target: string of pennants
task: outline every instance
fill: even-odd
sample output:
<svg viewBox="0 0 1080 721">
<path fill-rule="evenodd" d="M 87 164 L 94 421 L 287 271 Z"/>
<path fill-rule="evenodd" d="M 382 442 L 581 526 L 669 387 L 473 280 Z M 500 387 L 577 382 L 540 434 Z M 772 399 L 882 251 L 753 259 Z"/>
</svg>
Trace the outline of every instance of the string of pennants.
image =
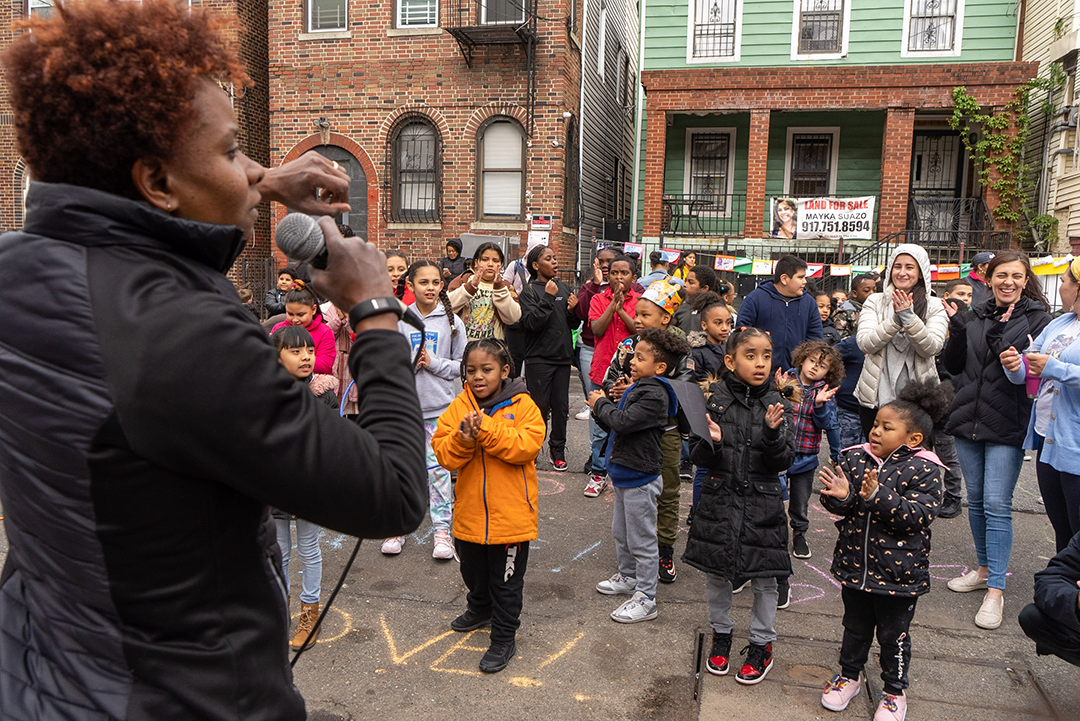
<svg viewBox="0 0 1080 721">
<path fill-rule="evenodd" d="M 772 275 L 775 267 L 776 260 L 764 260 L 742 257 L 717 255 L 714 262 L 714 269 L 750 275 Z M 840 277 L 862 274 L 874 271 L 879 273 L 883 271 L 883 266 L 815 263 L 808 263 L 807 278 Z M 970 271 L 970 264 L 943 264 L 931 266 L 932 280 L 948 280 L 958 278 Z"/>
</svg>

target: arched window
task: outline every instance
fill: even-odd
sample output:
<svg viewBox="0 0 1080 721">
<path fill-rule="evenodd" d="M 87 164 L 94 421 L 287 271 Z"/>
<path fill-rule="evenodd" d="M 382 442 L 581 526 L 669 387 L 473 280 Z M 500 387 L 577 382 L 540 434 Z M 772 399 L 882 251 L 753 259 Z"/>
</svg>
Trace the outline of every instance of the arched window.
<svg viewBox="0 0 1080 721">
<path fill-rule="evenodd" d="M 440 215 L 439 160 L 441 156 L 438 134 L 432 124 L 425 119 L 417 117 L 409 117 L 393 131 L 391 154 L 392 158 L 392 220 L 400 222 L 438 222 Z"/>
<path fill-rule="evenodd" d="M 525 137 L 521 125 L 511 118 L 499 116 L 484 123 L 478 134 L 477 157 L 478 172 L 477 191 L 477 214 L 479 219 L 498 220 L 519 220 L 523 218 L 525 185 L 524 180 L 525 156 Z"/>
<path fill-rule="evenodd" d="M 15 210 L 14 219 L 14 228 L 22 228 L 25 222 L 26 201 L 31 179 L 30 172 L 24 160 L 20 158 L 16 164 L 13 177 L 15 196 L 18 200 Z"/>
<path fill-rule="evenodd" d="M 333 161 L 337 162 L 341 168 L 347 172 L 351 180 L 349 192 L 349 201 L 351 210 L 334 219 L 338 223 L 349 226 L 357 236 L 367 239 L 367 220 L 368 216 L 367 197 L 367 180 L 365 172 L 357 159 L 350 153 L 344 149 L 336 146 L 325 145 L 316 147 L 314 151 Z"/>
</svg>

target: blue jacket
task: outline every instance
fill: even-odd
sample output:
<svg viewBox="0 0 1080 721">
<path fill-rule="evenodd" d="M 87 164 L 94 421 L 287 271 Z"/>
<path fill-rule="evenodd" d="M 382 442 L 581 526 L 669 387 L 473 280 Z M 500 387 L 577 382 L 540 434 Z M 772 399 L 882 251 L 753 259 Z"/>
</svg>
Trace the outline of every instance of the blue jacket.
<svg viewBox="0 0 1080 721">
<path fill-rule="evenodd" d="M 1056 385 L 1046 439 L 1040 455 L 1040 462 L 1046 463 L 1060 472 L 1075 473 L 1076 460 L 1080 455 L 1080 342 L 1075 342 L 1063 350 L 1058 358 L 1049 357 L 1041 378 L 1055 381 Z M 1041 349 L 1060 333 L 1062 329 L 1077 318 L 1076 313 L 1067 313 L 1052 321 L 1034 341 L 1033 349 Z M 1034 450 L 1037 444 L 1035 430 L 1036 413 L 1033 406 L 1028 423 L 1028 429 L 1023 448 Z M 1023 368 L 1015 373 L 1005 372 L 1011 382 L 1022 385 L 1025 381 Z"/>
<path fill-rule="evenodd" d="M 793 350 L 806 340 L 823 338 L 821 318 L 814 298 L 805 293 L 795 298 L 784 296 L 776 289 L 773 281 L 769 280 L 762 283 L 745 298 L 739 310 L 738 321 L 740 326 L 755 327 L 770 333 L 773 345 L 773 365 L 787 371 L 791 366 L 791 355 Z"/>
<path fill-rule="evenodd" d="M 865 353 L 857 346 L 857 339 L 853 334 L 843 339 L 835 345 L 844 363 L 845 375 L 835 398 L 837 407 L 855 413 L 859 412 L 859 404 L 854 394 L 862 369 L 865 359 Z"/>
</svg>

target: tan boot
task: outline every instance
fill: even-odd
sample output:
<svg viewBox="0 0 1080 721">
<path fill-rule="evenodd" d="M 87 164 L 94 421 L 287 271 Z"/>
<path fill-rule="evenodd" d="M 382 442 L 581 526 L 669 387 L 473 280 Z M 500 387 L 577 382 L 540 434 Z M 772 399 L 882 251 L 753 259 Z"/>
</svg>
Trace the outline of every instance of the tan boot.
<svg viewBox="0 0 1080 721">
<path fill-rule="evenodd" d="M 309 604 L 303 603 L 296 633 L 289 646 L 295 650 L 299 650 L 314 643 L 317 638 L 317 633 L 311 634 L 319 616 L 320 608 L 320 603 Z"/>
</svg>

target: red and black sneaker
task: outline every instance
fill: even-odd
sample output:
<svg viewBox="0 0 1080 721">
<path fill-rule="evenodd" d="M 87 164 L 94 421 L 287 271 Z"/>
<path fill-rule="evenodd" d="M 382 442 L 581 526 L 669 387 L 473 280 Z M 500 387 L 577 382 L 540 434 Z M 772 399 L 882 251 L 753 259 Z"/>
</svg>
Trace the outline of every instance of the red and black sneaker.
<svg viewBox="0 0 1080 721">
<path fill-rule="evenodd" d="M 736 682 L 745 685 L 755 685 L 763 680 L 773 665 L 772 648 L 772 642 L 763 646 L 751 643 L 739 653 L 748 655 L 746 662 L 736 676 Z"/>
<path fill-rule="evenodd" d="M 550 457 L 554 470 L 560 472 L 564 472 L 568 469 L 568 465 L 566 461 L 561 457 L 561 453 L 559 456 L 552 454 Z"/>
<path fill-rule="evenodd" d="M 731 633 L 723 634 L 714 631 L 713 635 L 711 651 L 707 660 L 706 665 L 708 672 L 714 675 L 723 676 L 728 674 L 729 668 L 729 661 L 732 638 Z"/>
</svg>

